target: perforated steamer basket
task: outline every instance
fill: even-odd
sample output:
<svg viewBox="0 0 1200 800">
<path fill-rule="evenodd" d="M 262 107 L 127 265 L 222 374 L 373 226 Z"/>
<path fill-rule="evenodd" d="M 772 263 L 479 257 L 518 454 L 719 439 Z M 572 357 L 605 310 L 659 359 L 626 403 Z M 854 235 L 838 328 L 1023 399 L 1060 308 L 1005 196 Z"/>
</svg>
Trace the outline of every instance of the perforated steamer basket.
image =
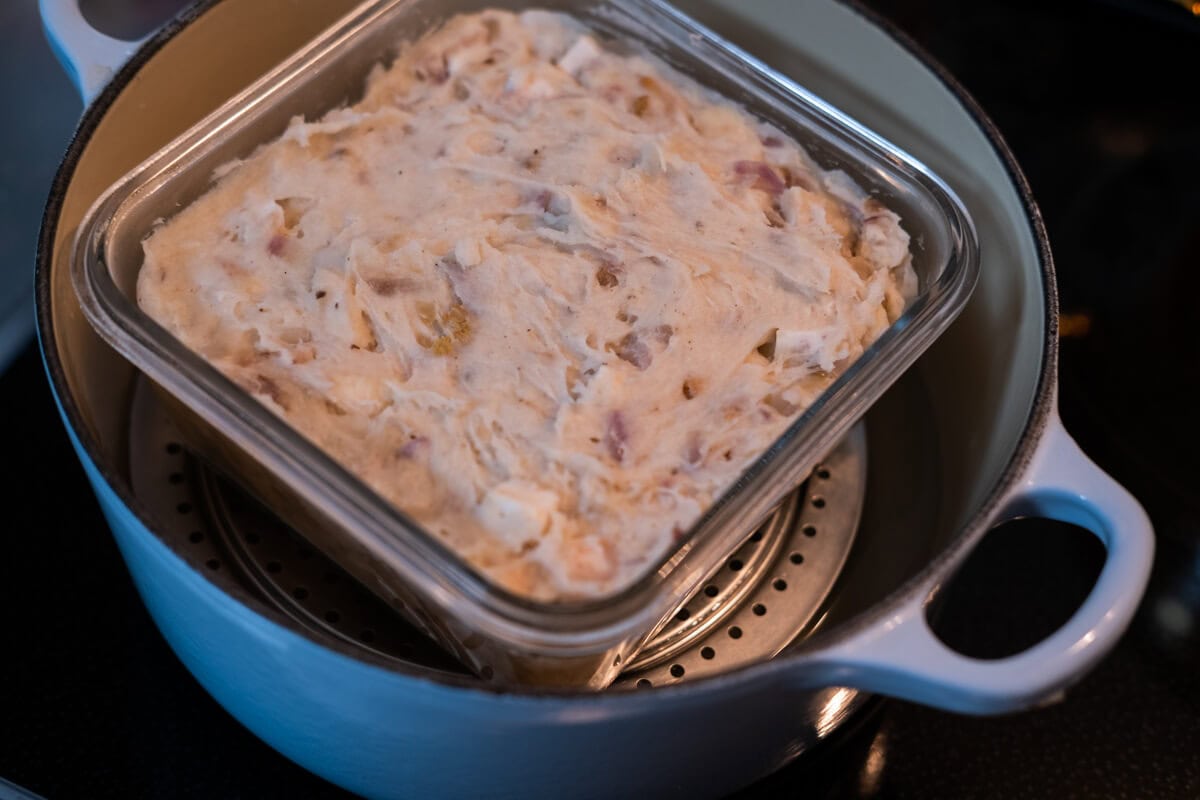
<svg viewBox="0 0 1200 800">
<path fill-rule="evenodd" d="M 681 650 L 644 672 L 652 687 L 637 689 L 637 672 L 606 693 L 498 692 L 415 647 L 404 651 L 404 632 L 358 615 L 355 604 L 310 592 L 325 572 L 292 582 L 311 561 L 283 537 L 275 540 L 285 559 L 263 549 L 268 531 L 247 519 L 256 512 L 194 472 L 167 430 L 154 439 L 135 373 L 95 338 L 75 307 L 65 265 L 69 244 L 82 213 L 113 180 L 346 9 L 327 2 L 301 9 L 293 0 L 227 0 L 203 6 L 165 29 L 125 67 L 87 112 L 52 192 L 38 257 L 39 336 L 65 422 L 141 594 L 171 646 L 213 696 L 267 743 L 330 780 L 371 796 L 718 796 L 786 763 L 832 732 L 871 690 L 977 714 L 1024 708 L 1054 698 L 1108 650 L 1124 628 L 1145 584 L 1152 546 L 1148 524 L 1136 504 L 1083 457 L 1059 426 L 1054 408 L 1055 327 L 1052 273 L 1036 212 L 1003 145 L 964 96 L 858 11 L 832 2 L 811 1 L 797 18 L 773 16 L 766 4 L 738 4 L 738 17 L 706 4 L 688 8 L 929 163 L 958 188 L 979 226 L 985 261 L 975 299 L 953 329 L 875 408 L 866 420 L 867 476 L 862 517 L 844 568 L 803 638 L 769 660 L 719 662 L 756 634 L 748 627 L 735 639 L 731 617 L 714 624 L 716 675 L 685 661 L 703 650 Z M 924 621 L 923 606 L 992 524 L 1029 510 L 1075 521 L 1097 531 L 1110 555 L 1091 597 L 1064 628 L 1030 651 L 995 663 L 965 660 L 933 640 Z M 68 5 L 53 5 L 47 19 L 84 77 L 103 73 L 74 36 L 88 34 Z M 783 593 L 764 582 L 766 613 L 749 620 L 771 620 L 778 600 L 802 586 L 812 551 L 803 550 Z M 828 484 L 819 476 L 804 496 L 833 491 L 842 471 L 831 456 Z M 838 530 L 818 521 L 811 546 Z M 215 52 L 243 52 L 245 61 L 211 60 Z"/>
<path fill-rule="evenodd" d="M 399 617 L 395 608 L 366 591 L 363 586 L 297 536 L 268 511 L 186 452 L 186 439 L 144 380 L 134 390 L 130 429 L 130 477 L 133 489 L 163 523 L 159 532 L 213 571 L 228 570 L 312 633 L 388 659 L 415 660 L 460 674 L 464 669 Z M 861 425 L 819 465 L 812 478 L 794 494 L 728 558 L 723 568 L 627 664 L 615 685 L 643 688 L 708 675 L 772 657 L 813 627 L 851 548 L 862 511 L 866 478 L 866 436 Z"/>
</svg>

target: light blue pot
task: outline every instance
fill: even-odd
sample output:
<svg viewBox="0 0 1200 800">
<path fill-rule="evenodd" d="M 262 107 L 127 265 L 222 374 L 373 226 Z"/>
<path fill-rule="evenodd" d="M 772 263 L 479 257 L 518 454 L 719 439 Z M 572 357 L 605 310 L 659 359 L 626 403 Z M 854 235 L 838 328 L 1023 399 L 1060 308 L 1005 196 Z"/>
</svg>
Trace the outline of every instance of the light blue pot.
<svg viewBox="0 0 1200 800">
<path fill-rule="evenodd" d="M 928 530 L 864 532 L 842 583 L 860 604 L 834 602 L 826 630 L 775 659 L 714 677 L 645 691 L 592 694 L 505 694 L 470 680 L 368 655 L 313 636 L 221 573 L 204 572 L 155 534 L 156 524 L 129 487 L 127 426 L 134 371 L 101 343 L 81 318 L 67 275 L 74 229 L 89 205 L 121 175 L 349 7 L 348 1 L 308 4 L 301 14 L 290 0 L 230 0 L 202 4 L 137 49 L 97 36 L 69 0 L 42 0 L 47 27 L 90 104 L 52 191 L 39 250 L 38 289 L 39 334 L 47 367 L 68 430 L 141 596 L 172 648 L 206 689 L 253 732 L 297 763 L 354 792 L 381 797 L 719 796 L 779 767 L 837 728 L 865 695 L 827 687 L 850 686 L 973 714 L 1009 711 L 1052 700 L 1110 649 L 1128 624 L 1147 581 L 1154 539 L 1137 502 L 1086 459 L 1063 430 L 1055 409 L 1056 301 L 1044 233 L 1023 181 L 998 137 L 962 92 L 861 11 L 827 0 L 798 3 L 689 4 L 689 9 L 809 88 L 915 154 L 951 183 L 975 218 L 983 250 L 981 281 L 965 314 L 917 367 L 930 398 L 941 477 L 936 521 Z M 951 652 L 932 635 L 924 618 L 924 605 L 992 525 L 1027 512 L 1066 519 L 1093 529 L 1110 550 L 1092 595 L 1063 628 L 1027 652 L 999 661 L 978 662 Z M 894 560 L 887 547 L 909 547 L 917 539 L 937 553 L 919 572 L 884 579 L 863 565 Z M 886 480 L 872 484 L 867 501 L 887 494 Z"/>
</svg>

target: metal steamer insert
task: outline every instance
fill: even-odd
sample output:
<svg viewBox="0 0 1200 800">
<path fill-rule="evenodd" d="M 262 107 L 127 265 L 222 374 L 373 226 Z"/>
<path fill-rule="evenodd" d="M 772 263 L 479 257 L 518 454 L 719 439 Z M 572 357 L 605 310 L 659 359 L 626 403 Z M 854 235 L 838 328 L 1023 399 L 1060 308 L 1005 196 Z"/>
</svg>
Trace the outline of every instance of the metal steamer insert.
<svg viewBox="0 0 1200 800">
<path fill-rule="evenodd" d="M 178 432 L 145 380 L 139 380 L 134 396 L 130 432 L 130 464 L 133 489 L 157 521 L 157 534 L 208 570 L 240 583 L 322 638 L 330 637 L 381 656 L 459 674 L 465 669 L 342 570 L 296 536 L 283 523 L 187 453 Z M 865 494 L 867 441 L 861 422 L 764 524 L 758 528 L 689 601 L 651 639 L 614 684 L 614 688 L 646 688 L 708 675 L 771 657 L 817 625 L 821 609 L 845 563 L 857 531 Z"/>
</svg>

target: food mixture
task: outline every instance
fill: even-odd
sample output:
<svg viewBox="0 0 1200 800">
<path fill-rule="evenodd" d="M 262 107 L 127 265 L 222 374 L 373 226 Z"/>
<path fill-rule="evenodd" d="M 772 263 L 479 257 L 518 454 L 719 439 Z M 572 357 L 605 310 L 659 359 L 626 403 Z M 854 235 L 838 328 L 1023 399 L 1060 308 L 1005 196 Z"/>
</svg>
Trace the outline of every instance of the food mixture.
<svg viewBox="0 0 1200 800">
<path fill-rule="evenodd" d="M 792 140 L 648 56 L 611 51 L 572 18 L 551 12 L 486 12 L 453 19 L 371 73 L 363 101 L 310 122 L 296 118 L 281 138 L 222 170 L 215 187 L 146 239 L 137 300 L 151 316 L 485 574 L 515 593 L 546 601 L 598 597 L 628 586 L 658 562 L 701 514 L 900 313 L 917 288 L 900 219 L 840 173 L 821 171 Z"/>
</svg>

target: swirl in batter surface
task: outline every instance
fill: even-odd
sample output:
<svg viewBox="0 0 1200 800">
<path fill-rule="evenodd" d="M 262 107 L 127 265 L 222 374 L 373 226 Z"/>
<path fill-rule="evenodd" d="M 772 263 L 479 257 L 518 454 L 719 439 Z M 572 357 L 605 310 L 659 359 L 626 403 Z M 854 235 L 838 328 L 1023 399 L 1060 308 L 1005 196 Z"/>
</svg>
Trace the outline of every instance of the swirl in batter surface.
<svg viewBox="0 0 1200 800">
<path fill-rule="evenodd" d="M 295 119 L 281 138 L 227 168 L 211 191 L 157 229 L 146 241 L 137 300 L 150 315 L 492 579 L 518 594 L 546 600 L 603 596 L 638 579 L 805 407 L 898 316 L 917 287 L 899 218 L 838 173 L 820 171 L 792 140 L 646 56 L 609 51 L 574 20 L 554 13 L 490 11 L 454 19 L 371 74 L 363 101 L 311 122 Z"/>
</svg>

